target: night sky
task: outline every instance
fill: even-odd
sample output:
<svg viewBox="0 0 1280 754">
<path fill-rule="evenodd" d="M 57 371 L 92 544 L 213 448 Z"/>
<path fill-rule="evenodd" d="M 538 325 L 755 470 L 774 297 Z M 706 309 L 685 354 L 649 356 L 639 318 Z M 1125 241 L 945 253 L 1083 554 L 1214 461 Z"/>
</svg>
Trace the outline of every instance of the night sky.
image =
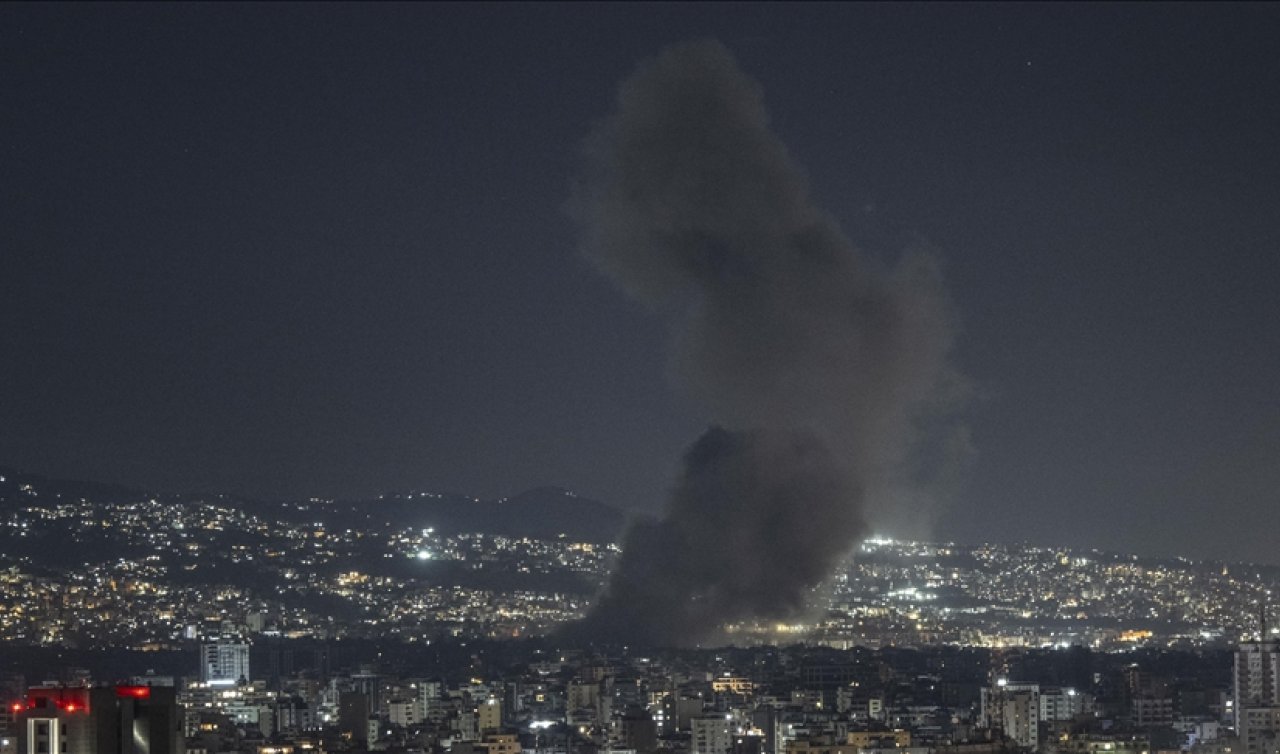
<svg viewBox="0 0 1280 754">
<path fill-rule="evenodd" d="M 971 385 L 967 421 L 976 453 L 935 534 L 956 541 L 1016 541 L 1277 563 L 1280 490 L 1280 5 L 656 5 L 3 5 L 0 22 L 0 463 L 51 476 L 122 482 L 156 489 L 236 492 L 259 496 L 361 496 L 414 488 L 497 496 L 551 483 L 627 508 L 657 510 L 672 483 L 680 453 L 709 418 L 668 376 L 664 324 L 615 288 L 577 253 L 577 230 L 565 209 L 584 136 L 613 107 L 618 85 L 641 61 L 682 40 L 717 38 L 761 86 L 776 132 L 808 174 L 815 203 L 833 213 L 864 253 L 887 260 L 918 244 L 937 250 L 961 329 L 953 357 Z"/>
</svg>

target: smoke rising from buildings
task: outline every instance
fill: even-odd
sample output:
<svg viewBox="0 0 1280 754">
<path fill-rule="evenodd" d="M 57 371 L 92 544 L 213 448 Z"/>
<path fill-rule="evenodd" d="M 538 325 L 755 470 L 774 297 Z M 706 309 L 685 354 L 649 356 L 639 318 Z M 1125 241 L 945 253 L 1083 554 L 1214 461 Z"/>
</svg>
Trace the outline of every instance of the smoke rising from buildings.
<svg viewBox="0 0 1280 754">
<path fill-rule="evenodd" d="M 621 640 L 683 645 L 709 639 L 725 621 L 794 616 L 809 588 L 821 582 L 871 521 L 881 521 L 903 499 L 904 471 L 927 437 L 921 419 L 940 408 L 951 383 L 947 357 L 953 334 L 938 267 L 928 254 L 908 254 L 891 267 L 859 254 L 831 216 L 811 204 L 803 175 L 769 125 L 760 90 L 719 42 L 700 42 L 671 47 L 622 83 L 615 113 L 597 126 L 586 142 L 586 166 L 576 186 L 570 209 L 581 227 L 583 255 L 624 289 L 664 318 L 672 335 L 670 366 L 674 380 L 702 402 L 717 425 L 693 445 L 661 521 L 638 524 L 626 537 L 621 561 L 604 596 L 579 630 Z"/>
<path fill-rule="evenodd" d="M 830 575 L 830 557 L 811 557 L 807 553 L 841 553 L 862 527 L 857 500 L 859 495 L 824 444 L 810 434 L 773 431 L 729 431 L 715 427 L 699 438 L 685 456 L 683 473 L 662 520 L 639 522 L 627 532 L 623 555 L 606 592 L 582 628 L 584 635 L 662 645 L 686 644 L 711 637 L 724 622 L 745 618 L 785 619 L 803 610 L 807 588 Z"/>
</svg>

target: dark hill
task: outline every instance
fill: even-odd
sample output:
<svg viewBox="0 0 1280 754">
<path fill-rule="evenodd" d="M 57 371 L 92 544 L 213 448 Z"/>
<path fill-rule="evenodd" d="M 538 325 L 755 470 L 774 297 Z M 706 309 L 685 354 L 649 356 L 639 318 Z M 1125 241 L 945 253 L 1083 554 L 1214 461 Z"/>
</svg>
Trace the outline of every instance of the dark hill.
<svg viewBox="0 0 1280 754">
<path fill-rule="evenodd" d="M 377 500 L 315 504 L 293 514 L 294 518 L 323 520 L 328 526 L 343 527 L 432 528 L 441 533 L 477 532 L 551 540 L 562 535 L 572 540 L 605 543 L 616 541 L 626 520 L 622 513 L 604 504 L 558 488 L 537 488 L 508 499 L 482 500 L 460 495 L 444 495 L 433 493 L 409 493 L 390 495 Z"/>
<path fill-rule="evenodd" d="M 295 521 L 324 521 L 327 525 L 348 527 L 433 528 L 442 533 L 476 532 L 545 539 L 564 537 L 577 541 L 604 543 L 617 541 L 626 520 L 622 513 L 608 505 L 553 487 L 536 488 L 507 499 L 481 500 L 463 495 L 413 492 L 388 495 L 378 499 L 321 503 L 247 500 L 236 496 L 192 493 L 156 493 L 121 485 L 53 479 L 0 466 L 0 509 L 34 506 L 49 506 L 82 500 L 98 505 L 114 506 L 153 499 L 166 503 L 208 502 L 240 509 L 260 516 Z"/>
</svg>

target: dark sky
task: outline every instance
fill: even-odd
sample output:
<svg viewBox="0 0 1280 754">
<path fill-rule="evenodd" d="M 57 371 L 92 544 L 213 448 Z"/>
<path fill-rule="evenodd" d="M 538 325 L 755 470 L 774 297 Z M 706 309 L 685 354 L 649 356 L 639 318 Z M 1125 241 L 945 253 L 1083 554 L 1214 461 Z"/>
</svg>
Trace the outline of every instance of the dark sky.
<svg viewBox="0 0 1280 754">
<path fill-rule="evenodd" d="M 955 358 L 975 387 L 969 422 L 979 455 L 938 526 L 941 539 L 1010 540 L 1277 562 L 1280 428 L 1280 6 L 1096 5 L 488 5 L 3 5 L 0 22 L 0 463 L 36 472 L 181 490 L 229 490 L 264 496 L 361 495 L 408 487 L 500 495 L 553 483 L 630 508 L 657 508 L 683 448 L 705 427 L 706 415 L 666 379 L 663 326 L 583 262 L 565 206 L 583 135 L 612 108 L 618 81 L 671 42 L 716 37 L 760 83 L 777 132 L 809 174 L 816 203 L 830 210 L 866 252 L 889 260 L 920 240 L 938 249 L 962 327 Z"/>
</svg>

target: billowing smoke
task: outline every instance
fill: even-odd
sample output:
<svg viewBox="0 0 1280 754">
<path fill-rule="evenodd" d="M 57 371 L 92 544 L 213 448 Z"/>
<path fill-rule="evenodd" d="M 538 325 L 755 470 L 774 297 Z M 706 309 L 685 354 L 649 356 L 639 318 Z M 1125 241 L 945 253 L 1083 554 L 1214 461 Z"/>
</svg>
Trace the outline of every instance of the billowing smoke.
<svg viewBox="0 0 1280 754">
<path fill-rule="evenodd" d="M 597 127 L 586 142 L 587 166 L 576 187 L 571 209 L 582 228 L 582 253 L 630 294 L 666 318 L 673 338 L 671 368 L 674 379 L 704 403 L 717 424 L 692 446 L 662 520 L 635 526 L 625 539 L 623 557 L 594 611 L 575 631 L 604 639 L 684 645 L 712 638 L 723 623 L 752 618 L 785 618 L 799 612 L 809 588 L 821 582 L 864 530 L 867 517 L 878 520 L 905 496 L 899 494 L 912 451 L 925 439 L 922 418 L 938 409 L 950 379 L 946 359 L 953 335 L 937 265 L 925 254 L 909 254 L 891 268 L 859 254 L 831 216 L 811 204 L 803 175 L 770 128 L 759 88 L 718 42 L 677 45 L 643 66 L 621 86 L 615 113 Z"/>
<path fill-rule="evenodd" d="M 590 637 L 624 639 L 659 645 L 687 644 L 709 637 L 725 622 L 742 618 L 786 618 L 802 610 L 806 588 L 829 576 L 832 556 L 814 557 L 804 553 L 841 553 L 863 526 L 856 502 L 858 495 L 824 443 L 810 435 L 785 432 L 732 432 L 714 427 L 702 436 L 687 453 L 683 475 L 662 521 L 637 523 L 627 534 L 622 558 L 592 616 L 581 628 Z"/>
</svg>

